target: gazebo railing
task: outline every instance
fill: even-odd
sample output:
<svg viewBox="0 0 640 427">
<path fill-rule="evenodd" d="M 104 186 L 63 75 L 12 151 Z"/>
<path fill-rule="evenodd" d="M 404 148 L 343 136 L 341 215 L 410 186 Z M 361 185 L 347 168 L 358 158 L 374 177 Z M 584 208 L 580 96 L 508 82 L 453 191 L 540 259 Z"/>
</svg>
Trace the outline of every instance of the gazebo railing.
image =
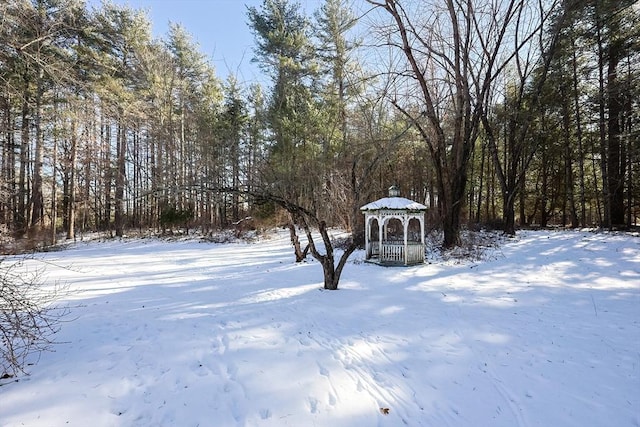
<svg viewBox="0 0 640 427">
<path fill-rule="evenodd" d="M 396 241 L 383 241 L 381 246 L 379 242 L 375 241 L 370 243 L 370 252 L 369 257 L 382 264 L 405 264 L 405 248 L 404 244 Z M 424 255 L 425 245 L 419 242 L 408 242 L 406 264 L 416 264 L 424 262 Z"/>
<path fill-rule="evenodd" d="M 407 264 L 413 264 L 420 263 L 424 262 L 425 245 L 416 241 L 415 243 L 409 243 L 407 247 Z"/>
<path fill-rule="evenodd" d="M 404 263 L 404 244 L 392 243 L 387 243 L 383 242 L 382 247 L 380 253 L 380 262 L 400 263 Z"/>
</svg>

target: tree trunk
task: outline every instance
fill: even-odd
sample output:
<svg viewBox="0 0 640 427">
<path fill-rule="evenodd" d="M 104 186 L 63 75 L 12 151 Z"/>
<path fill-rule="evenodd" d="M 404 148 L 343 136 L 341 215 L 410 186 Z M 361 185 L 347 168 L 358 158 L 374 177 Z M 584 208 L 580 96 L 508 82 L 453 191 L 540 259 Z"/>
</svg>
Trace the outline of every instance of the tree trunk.
<svg viewBox="0 0 640 427">
<path fill-rule="evenodd" d="M 303 252 L 296 230 L 296 227 L 294 219 L 292 214 L 288 214 L 290 215 L 290 220 L 288 224 L 289 231 L 290 235 L 290 240 L 292 245 L 294 249 L 295 260 L 296 264 L 305 260 L 308 249 L 308 245 Z"/>
<path fill-rule="evenodd" d="M 115 233 L 117 237 L 122 237 L 124 234 L 124 228 L 125 202 L 124 197 L 126 157 L 126 126 L 122 123 L 118 123 L 117 136 L 117 152 L 115 188 Z"/>
<path fill-rule="evenodd" d="M 328 232 L 325 221 L 319 221 L 318 225 L 320 234 L 324 244 L 326 254 L 320 254 L 314 243 L 310 228 L 306 220 L 303 220 L 303 226 L 309 242 L 309 247 L 313 257 L 319 261 L 323 268 L 324 289 L 331 290 L 338 290 L 341 274 L 348 258 L 354 252 L 357 247 L 356 239 L 354 235 L 350 244 L 342 255 L 337 266 L 335 265 L 334 250 Z"/>
<path fill-rule="evenodd" d="M 59 132 L 58 125 L 58 120 L 60 120 L 59 113 L 59 105 L 58 101 L 54 101 L 53 106 L 53 131 L 52 164 L 52 176 L 51 199 L 51 242 L 54 246 L 57 242 L 58 205 L 57 196 L 58 189 L 57 172 L 59 163 L 58 154 L 58 136 Z"/>
<path fill-rule="evenodd" d="M 503 230 L 506 235 L 511 236 L 515 236 L 515 193 L 510 193 L 507 191 L 503 196 L 503 216 L 504 226 Z"/>
<path fill-rule="evenodd" d="M 13 118 L 10 98 L 8 96 L 4 99 L 5 105 L 5 113 L 6 117 L 5 124 L 5 135 L 6 146 L 4 147 L 3 168 L 3 184 L 7 186 L 7 193 L 6 198 L 3 198 L 3 223 L 7 224 L 12 229 L 16 228 L 14 222 L 17 217 L 17 198 L 15 168 L 16 160 L 15 139 Z"/>
<path fill-rule="evenodd" d="M 597 160 L 598 155 L 596 152 L 597 148 L 596 143 L 591 137 L 590 140 L 590 147 L 591 163 L 592 177 L 594 185 L 594 190 L 596 201 L 596 208 L 598 219 L 597 223 L 602 226 L 606 223 L 605 216 L 607 202 L 604 200 L 605 189 L 601 192 L 599 191 L 598 182 L 599 182 L 597 174 L 598 166 L 602 166 L 602 159 L 598 163 Z M 601 144 L 599 144 L 601 148 Z"/>
<path fill-rule="evenodd" d="M 548 156 L 548 151 L 543 145 L 541 152 L 542 152 L 541 167 L 542 171 L 541 182 L 540 209 L 541 209 L 540 226 L 543 228 L 547 227 L 548 223 L 548 211 L 547 206 L 549 198 L 549 194 L 548 183 L 549 179 L 548 166 L 549 161 Z"/>
<path fill-rule="evenodd" d="M 620 122 L 620 118 L 623 108 L 621 97 L 621 93 L 617 79 L 617 66 L 620 60 L 621 52 L 616 43 L 610 41 L 608 50 L 607 91 L 607 100 L 608 112 L 607 129 L 608 133 L 607 138 L 607 183 L 609 199 L 610 213 L 610 222 L 613 227 L 624 227 L 625 223 L 624 212 L 624 172 L 626 165 L 626 160 L 624 156 Z"/>
<path fill-rule="evenodd" d="M 18 184 L 18 195 L 17 214 L 15 219 L 16 225 L 16 231 L 18 235 L 24 235 L 28 221 L 27 214 L 28 183 L 27 178 L 27 169 L 29 161 L 29 139 L 30 115 L 28 91 L 28 82 L 25 80 L 25 89 L 23 93 L 21 131 L 21 137 L 19 163 L 20 164 Z"/>
<path fill-rule="evenodd" d="M 77 152 L 77 124 L 76 117 L 71 117 L 71 143 L 69 156 L 68 175 L 67 195 L 66 198 L 67 202 L 66 207 L 67 211 L 66 236 L 67 240 L 75 240 L 75 231 L 76 205 L 75 201 L 76 195 L 76 174 Z"/>
<path fill-rule="evenodd" d="M 475 216 L 475 222 L 480 224 L 481 220 L 481 214 L 482 198 L 484 179 L 484 170 L 486 151 L 486 142 L 483 142 L 481 152 L 481 163 L 479 169 L 479 181 L 477 193 L 478 193 L 476 209 Z"/>
<path fill-rule="evenodd" d="M 51 195 L 51 246 L 56 245 L 57 241 L 57 192 L 57 173 L 56 173 L 58 162 L 58 156 L 57 151 L 58 145 L 55 126 L 54 124 L 54 131 L 52 153 L 52 172 Z M 54 120 L 57 120 L 57 103 L 54 103 Z"/>
<path fill-rule="evenodd" d="M 611 227 L 611 200 L 609 194 L 609 186 L 607 152 L 606 140 L 605 87 L 605 82 L 604 69 L 606 60 L 606 56 L 604 50 L 604 42 L 602 38 L 602 33 L 603 25 L 602 21 L 598 18 L 596 23 L 598 51 L 598 108 L 599 118 L 598 125 L 599 131 L 600 163 L 603 197 L 603 222 L 601 226 Z"/>
<path fill-rule="evenodd" d="M 444 212 L 443 223 L 443 232 L 444 236 L 443 245 L 444 248 L 451 248 L 460 245 L 461 241 L 460 236 L 460 224 L 461 214 L 464 206 L 465 196 L 464 198 L 467 177 L 466 170 L 458 170 L 451 179 L 450 190 L 448 197 L 443 198 L 443 208 Z"/>
<path fill-rule="evenodd" d="M 103 115 L 101 121 L 102 162 L 102 168 L 104 172 L 102 185 L 103 189 L 103 198 L 102 223 L 100 224 L 103 230 L 109 230 L 111 225 L 112 188 L 113 172 L 113 168 L 111 162 L 111 125 Z"/>
<path fill-rule="evenodd" d="M 561 90 L 562 114 L 563 117 L 562 122 L 564 141 L 564 176 L 565 196 L 563 206 L 563 226 L 567 225 L 566 224 L 567 215 L 572 228 L 578 227 L 578 221 L 575 200 L 574 190 L 573 161 L 572 157 L 573 153 L 571 145 L 570 102 L 568 95 L 563 87 Z"/>
<path fill-rule="evenodd" d="M 577 49 L 575 43 L 575 39 L 572 37 L 571 43 L 572 47 L 572 62 L 573 84 L 573 99 L 575 112 L 576 130 L 576 136 L 578 147 L 579 188 L 580 188 L 580 225 L 584 228 L 586 225 L 586 202 L 585 179 L 585 172 L 584 161 L 586 154 L 583 147 L 582 117 L 579 98 L 577 60 L 576 53 Z"/>
<path fill-rule="evenodd" d="M 633 213 L 634 197 L 637 204 L 638 202 L 638 194 L 634 194 L 635 190 L 634 179 L 636 175 L 634 172 L 634 164 L 638 164 L 634 160 L 640 160 L 640 142 L 637 138 L 633 139 L 633 123 L 634 113 L 633 106 L 634 96 L 631 95 L 633 86 L 632 79 L 633 79 L 631 59 L 627 56 L 627 75 L 625 91 L 626 95 L 624 105 L 624 133 L 626 142 L 626 146 L 627 172 L 627 204 L 626 208 L 627 214 L 627 220 L 626 224 L 627 228 L 631 228 L 634 224 L 637 214 Z M 634 142 L 636 145 L 634 148 Z"/>
<path fill-rule="evenodd" d="M 523 165 L 521 168 L 522 174 L 520 181 L 520 191 L 518 191 L 519 200 L 519 204 L 520 214 L 519 223 L 521 227 L 528 225 L 525 206 L 526 204 L 526 193 L 524 190 L 526 186 L 525 180 L 528 178 L 525 172 L 527 168 Z"/>
<path fill-rule="evenodd" d="M 42 90 L 41 81 L 42 77 L 38 74 L 38 79 L 36 91 L 35 132 L 35 136 L 34 140 L 35 146 L 35 152 L 33 170 L 33 179 L 31 203 L 30 231 L 37 234 L 43 225 L 44 207 L 42 171 L 44 160 L 44 145 L 41 121 L 42 107 Z"/>
</svg>

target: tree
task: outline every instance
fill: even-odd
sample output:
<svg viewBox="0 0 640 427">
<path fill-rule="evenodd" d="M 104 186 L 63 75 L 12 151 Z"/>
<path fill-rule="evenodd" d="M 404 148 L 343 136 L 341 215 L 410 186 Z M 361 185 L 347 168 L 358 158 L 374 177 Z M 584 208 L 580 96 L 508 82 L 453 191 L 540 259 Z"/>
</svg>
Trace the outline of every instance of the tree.
<svg viewBox="0 0 640 427">
<path fill-rule="evenodd" d="M 325 184 L 323 190 L 331 202 L 329 206 L 344 206 L 346 211 L 337 213 L 343 227 L 352 232 L 360 223 L 361 214 L 358 209 L 361 201 L 359 183 L 354 180 L 357 168 L 358 141 L 353 137 L 354 132 L 349 128 L 351 111 L 356 97 L 362 94 L 362 74 L 358 69 L 356 54 L 359 44 L 351 38 L 350 32 L 355 26 L 357 21 L 346 0 L 326 0 L 322 7 L 314 13 L 314 33 L 320 78 L 312 91 L 318 95 L 320 120 L 318 128 L 318 137 L 322 142 L 323 169 L 321 173 Z"/>
<path fill-rule="evenodd" d="M 538 10 L 512 4 L 517 8 L 514 20 L 515 35 L 512 58 L 502 64 L 503 68 L 512 62 L 513 78 L 506 77 L 505 82 L 508 89 L 504 95 L 503 115 L 505 119 L 505 153 L 502 162 L 498 152 L 497 129 L 503 124 L 489 121 L 489 106 L 483 108 L 481 117 L 496 170 L 497 177 L 502 190 L 504 232 L 509 235 L 515 235 L 515 204 L 522 192 L 527 170 L 538 146 L 529 138 L 535 111 L 540 104 L 540 96 L 547 80 L 547 75 L 558 41 L 560 31 L 563 27 L 566 13 L 561 13 L 552 20 L 555 5 L 548 5 L 545 10 L 540 3 Z M 537 23 L 529 31 L 521 32 L 517 30 L 531 21 Z M 571 168 L 570 160 L 565 156 L 567 169 Z M 567 179 L 572 176 L 569 172 Z"/>
<path fill-rule="evenodd" d="M 627 155 L 623 133 L 625 118 L 632 111 L 625 111 L 624 102 L 623 86 L 619 79 L 621 61 L 634 50 L 638 51 L 637 41 L 633 47 L 634 33 L 637 39 L 637 22 L 635 27 L 624 21 L 626 17 L 632 17 L 631 13 L 626 14 L 625 10 L 633 11 L 633 2 L 625 1 L 596 1 L 586 7 L 592 7 L 592 11 L 595 22 L 598 51 L 598 65 L 600 85 L 599 93 L 600 97 L 601 119 L 602 120 L 602 108 L 607 110 L 607 122 L 601 121 L 601 144 L 607 148 L 602 150 L 606 155 L 606 165 L 603 158 L 603 172 L 605 169 L 603 188 L 606 187 L 605 209 L 608 214 L 608 227 L 615 227 L 624 226 L 626 222 L 624 216 L 624 193 L 627 162 Z M 606 125 L 606 142 L 603 136 Z M 606 83 L 606 92 L 603 87 Z"/>
<path fill-rule="evenodd" d="M 393 71 L 394 83 L 399 89 L 393 103 L 416 127 L 430 151 L 436 177 L 438 196 L 444 231 L 444 246 L 449 247 L 459 242 L 460 218 L 465 202 L 468 169 L 472 153 L 481 129 L 485 131 L 502 190 L 505 230 L 509 235 L 514 233 L 514 207 L 528 162 L 531 158 L 531 150 L 523 148 L 528 125 L 520 125 L 528 108 L 523 99 L 539 58 L 547 62 L 551 53 L 537 46 L 549 41 L 543 38 L 545 28 L 557 2 L 533 4 L 516 0 L 490 4 L 469 0 L 459 2 L 447 1 L 443 7 L 433 4 L 401 3 L 395 0 L 368 1 L 391 15 L 393 32 L 385 32 L 390 48 L 399 50 L 407 60 Z M 515 92 L 502 94 L 505 100 L 511 99 L 517 102 L 508 108 L 513 114 L 507 139 L 509 146 L 508 165 L 502 165 L 498 156 L 496 133 L 489 116 L 500 94 L 498 87 L 502 83 L 509 87 L 507 75 L 511 70 L 516 72 Z M 550 36 L 551 46 L 555 44 L 555 38 Z M 418 90 L 419 97 L 413 96 L 413 90 Z"/>
<path fill-rule="evenodd" d="M 460 217 L 464 206 L 469 162 L 478 133 L 481 113 L 488 101 L 488 97 L 500 65 L 498 61 L 507 28 L 512 18 L 512 6 L 502 10 L 492 10 L 488 7 L 479 7 L 471 0 L 459 2 L 446 1 L 443 8 L 433 3 L 367 0 L 369 3 L 384 11 L 390 16 L 392 23 L 386 27 L 381 36 L 392 51 L 396 50 L 406 59 L 391 70 L 392 84 L 397 88 L 391 103 L 417 128 L 422 141 L 428 146 L 436 175 L 439 206 L 444 234 L 444 247 L 451 247 L 460 243 Z"/>
<path fill-rule="evenodd" d="M 329 143 L 321 121 L 328 117 L 323 115 L 322 103 L 314 98 L 317 79 L 315 55 L 308 34 L 308 22 L 300 12 L 299 4 L 283 0 L 265 0 L 261 10 L 249 8 L 248 16 L 257 41 L 256 55 L 260 65 L 272 78 L 273 86 L 267 109 L 266 122 L 270 132 L 270 140 L 265 155 L 265 160 L 258 166 L 259 186 L 254 186 L 250 194 L 255 201 L 275 205 L 289 214 L 289 227 L 297 261 L 303 260 L 308 250 L 322 265 L 325 289 L 337 289 L 341 273 L 349 256 L 358 247 L 354 238 L 336 262 L 333 245 L 330 238 L 327 220 L 322 218 L 327 214 L 327 195 L 325 191 L 327 162 L 333 160 L 329 153 Z M 306 249 L 302 249 L 296 231 L 296 226 L 301 227 L 306 235 L 308 244 Z M 324 244 L 324 254 L 314 240 L 312 229 L 317 229 Z M 343 104 L 343 112 L 347 110 Z"/>
<path fill-rule="evenodd" d="M 100 32 L 103 38 L 101 47 L 104 51 L 104 66 L 112 72 L 102 76 L 100 96 L 105 100 L 104 104 L 107 109 L 107 116 L 115 121 L 115 148 L 116 160 L 114 170 L 114 196 L 115 212 L 114 221 L 115 235 L 121 237 L 124 233 L 126 212 L 125 207 L 127 176 L 127 154 L 129 135 L 135 117 L 141 109 L 136 108 L 137 101 L 136 92 L 140 89 L 144 76 L 140 73 L 139 62 L 140 57 L 138 51 L 150 41 L 150 30 L 148 21 L 143 13 L 134 11 L 126 7 L 120 7 L 113 5 L 107 5 L 98 17 Z M 111 181 L 105 184 L 111 187 Z"/>
<path fill-rule="evenodd" d="M 327 77 L 323 87 L 319 90 L 324 93 L 324 107 L 338 120 L 331 120 L 338 124 L 336 131 L 332 131 L 330 135 L 336 135 L 342 149 L 348 143 L 347 126 L 348 122 L 347 113 L 349 98 L 353 94 L 358 82 L 354 81 L 353 55 L 358 44 L 349 40 L 348 33 L 355 25 L 357 21 L 352 12 L 346 5 L 345 0 L 327 0 L 323 5 L 314 15 L 316 21 L 314 34 L 317 39 L 317 45 L 316 49 L 320 65 L 321 75 L 326 73 Z"/>
<path fill-rule="evenodd" d="M 548 90 L 540 110 L 553 111 L 556 106 L 562 106 L 562 111 L 557 112 L 560 124 L 565 131 L 564 138 L 567 142 L 564 158 L 576 159 L 578 167 L 580 216 L 582 223 L 596 223 L 608 227 L 620 227 L 626 224 L 631 225 L 633 190 L 632 171 L 633 157 L 637 150 L 633 150 L 633 105 L 637 88 L 638 75 L 630 65 L 637 61 L 640 50 L 636 41 L 639 27 L 638 12 L 631 2 L 589 1 L 585 2 L 565 2 L 561 11 L 566 14 L 567 25 L 561 29 L 556 57 L 550 64 L 549 78 L 553 79 L 553 86 L 561 90 Z M 587 220 L 593 216 L 592 210 L 597 210 L 597 220 Z M 571 170 L 567 167 L 566 175 L 569 182 Z M 573 186 L 567 185 L 567 193 L 571 192 Z M 627 202 L 625 207 L 625 192 L 627 197 Z"/>
<path fill-rule="evenodd" d="M 315 107 L 309 85 L 314 69 L 314 57 L 308 34 L 308 21 L 300 11 L 300 4 L 284 0 L 264 0 L 261 11 L 251 6 L 248 10 L 248 18 L 256 39 L 256 55 L 254 59 L 271 78 L 273 85 L 268 107 L 267 120 L 271 134 L 271 144 L 269 148 L 269 167 L 262 170 L 263 178 L 267 179 L 274 188 L 272 194 L 278 194 L 295 204 L 302 204 L 302 200 L 311 197 L 312 188 L 306 172 L 312 166 L 310 162 L 314 155 L 315 143 L 310 137 L 313 133 L 317 118 Z M 305 254 L 300 245 L 295 228 L 295 218 L 290 216 L 289 228 L 297 262 L 304 260 Z"/>
<path fill-rule="evenodd" d="M 58 1 L 48 0 L 15 0 L 2 5 L 3 24 L 2 29 L 5 49 L 1 55 L 6 92 L 7 132 L 14 132 L 12 109 L 17 101 L 21 102 L 20 113 L 21 119 L 19 136 L 10 136 L 11 141 L 19 141 L 19 170 L 16 188 L 13 192 L 17 200 L 13 207 L 14 226 L 18 233 L 36 232 L 44 227 L 44 160 L 46 139 L 44 110 L 55 88 L 73 81 L 72 63 L 67 56 L 69 43 L 77 36 L 77 17 L 82 14 L 78 2 L 73 0 Z M 8 154 L 8 158 L 13 158 L 15 153 Z M 5 166 L 13 168 L 13 163 Z"/>
<path fill-rule="evenodd" d="M 246 128 L 247 115 L 245 110 L 244 101 L 241 97 L 238 82 L 234 76 L 230 76 L 227 80 L 226 88 L 226 99 L 221 113 L 219 119 L 222 144 L 226 149 L 226 163 L 230 165 L 230 176 L 225 179 L 234 190 L 240 189 L 241 183 L 241 172 L 240 163 L 242 158 L 241 147 L 243 141 Z M 234 191 L 231 195 L 231 221 L 236 222 L 240 220 L 240 204 L 239 191 Z"/>
</svg>

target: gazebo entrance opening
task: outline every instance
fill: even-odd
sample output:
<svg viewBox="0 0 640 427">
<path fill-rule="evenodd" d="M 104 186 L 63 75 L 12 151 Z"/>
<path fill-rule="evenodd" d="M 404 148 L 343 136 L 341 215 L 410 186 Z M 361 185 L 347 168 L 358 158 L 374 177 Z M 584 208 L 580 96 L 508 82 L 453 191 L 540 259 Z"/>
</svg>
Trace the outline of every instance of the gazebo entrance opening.
<svg viewBox="0 0 640 427">
<path fill-rule="evenodd" d="M 385 265 L 412 265 L 424 262 L 424 214 L 426 206 L 408 199 L 400 197 L 398 188 L 394 186 L 389 189 L 390 196 L 365 205 L 361 209 L 365 215 L 365 235 L 366 257 L 367 261 Z"/>
<path fill-rule="evenodd" d="M 385 240 L 395 242 L 404 242 L 404 231 L 403 227 L 402 222 L 399 218 L 395 218 L 391 217 L 387 222 L 386 229 L 386 236 Z"/>
</svg>

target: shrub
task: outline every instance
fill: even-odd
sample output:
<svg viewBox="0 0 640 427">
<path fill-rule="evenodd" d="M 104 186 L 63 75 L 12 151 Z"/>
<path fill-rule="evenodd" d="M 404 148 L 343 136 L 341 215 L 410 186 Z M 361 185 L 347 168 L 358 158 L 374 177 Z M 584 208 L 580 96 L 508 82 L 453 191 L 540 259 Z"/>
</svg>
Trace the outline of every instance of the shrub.
<svg viewBox="0 0 640 427">
<path fill-rule="evenodd" d="M 4 259 L 0 258 L 0 378 L 5 379 L 16 376 L 20 372 L 24 373 L 26 365 L 30 362 L 29 356 L 39 356 L 42 351 L 49 350 L 53 342 L 53 336 L 59 329 L 61 320 L 68 312 L 68 307 L 55 306 L 55 302 L 61 294 L 62 288 L 57 285 L 50 287 L 43 286 L 41 272 L 30 272 L 24 268 L 23 260 Z"/>
</svg>

